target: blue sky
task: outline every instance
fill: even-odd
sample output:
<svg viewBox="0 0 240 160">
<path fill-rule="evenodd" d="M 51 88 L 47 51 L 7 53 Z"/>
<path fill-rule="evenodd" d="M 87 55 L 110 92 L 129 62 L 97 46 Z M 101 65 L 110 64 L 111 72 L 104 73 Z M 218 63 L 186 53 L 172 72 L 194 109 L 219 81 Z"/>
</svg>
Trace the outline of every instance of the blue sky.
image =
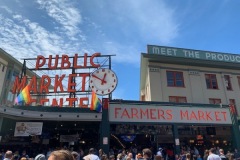
<svg viewBox="0 0 240 160">
<path fill-rule="evenodd" d="M 140 72 L 140 56 L 142 52 L 146 52 L 148 44 L 155 45 L 185 48 L 230 53 L 236 54 L 240 53 L 240 1 L 236 0 L 203 0 L 199 1 L 195 0 L 136 0 L 0 0 L 0 47 L 19 60 L 23 58 L 31 57 L 35 58 L 39 54 L 49 55 L 69 53 L 73 55 L 75 53 L 82 54 L 86 52 L 90 54 L 97 52 L 104 54 L 116 54 L 112 60 L 112 69 L 116 72 L 119 82 L 117 88 L 113 93 L 113 98 L 129 100 L 139 100 Z"/>
</svg>

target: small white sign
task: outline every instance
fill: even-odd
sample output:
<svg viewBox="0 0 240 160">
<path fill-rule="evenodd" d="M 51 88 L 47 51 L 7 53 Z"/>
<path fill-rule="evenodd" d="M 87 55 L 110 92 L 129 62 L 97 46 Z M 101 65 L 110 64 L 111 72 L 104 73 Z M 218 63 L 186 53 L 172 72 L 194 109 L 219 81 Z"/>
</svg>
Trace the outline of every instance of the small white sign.
<svg viewBox="0 0 240 160">
<path fill-rule="evenodd" d="M 179 139 L 175 139 L 175 145 L 180 145 Z"/>
<path fill-rule="evenodd" d="M 106 145 L 108 144 L 108 137 L 103 137 L 103 144 Z"/>
</svg>

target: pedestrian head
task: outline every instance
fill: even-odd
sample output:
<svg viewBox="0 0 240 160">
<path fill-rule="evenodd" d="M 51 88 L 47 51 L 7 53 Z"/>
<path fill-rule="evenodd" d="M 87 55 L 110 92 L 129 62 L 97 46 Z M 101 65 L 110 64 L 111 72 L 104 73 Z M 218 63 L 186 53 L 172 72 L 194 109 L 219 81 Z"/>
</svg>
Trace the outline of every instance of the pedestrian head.
<svg viewBox="0 0 240 160">
<path fill-rule="evenodd" d="M 66 150 L 58 150 L 51 152 L 51 153 L 48 159 L 49 160 L 74 160 L 74 158 L 70 151 Z"/>
</svg>

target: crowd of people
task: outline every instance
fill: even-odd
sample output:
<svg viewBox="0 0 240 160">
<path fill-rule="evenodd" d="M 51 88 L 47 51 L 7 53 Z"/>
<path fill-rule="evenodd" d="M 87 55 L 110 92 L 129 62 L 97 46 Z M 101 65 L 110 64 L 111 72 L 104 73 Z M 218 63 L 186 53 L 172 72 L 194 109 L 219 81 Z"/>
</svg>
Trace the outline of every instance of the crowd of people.
<svg viewBox="0 0 240 160">
<path fill-rule="evenodd" d="M 94 148 L 90 148 L 86 154 L 82 149 L 75 151 L 71 148 L 57 148 L 53 150 L 49 148 L 48 152 L 40 152 L 34 155 L 29 156 L 24 149 L 20 155 L 18 151 L 14 152 L 8 149 L 5 153 L 3 150 L 0 154 L 0 160 L 240 160 L 240 154 L 236 148 L 233 152 L 227 151 L 226 155 L 224 150 L 218 147 L 214 147 L 207 150 L 207 149 L 202 153 L 195 147 L 192 148 L 188 147 L 181 147 L 181 154 L 174 154 L 173 150 L 169 149 L 169 147 L 158 148 L 156 152 L 152 147 L 148 148 L 144 148 L 140 150 L 134 147 L 127 150 L 125 149 L 118 150 L 110 149 L 109 153 L 105 153 L 102 149 L 97 150 Z"/>
</svg>

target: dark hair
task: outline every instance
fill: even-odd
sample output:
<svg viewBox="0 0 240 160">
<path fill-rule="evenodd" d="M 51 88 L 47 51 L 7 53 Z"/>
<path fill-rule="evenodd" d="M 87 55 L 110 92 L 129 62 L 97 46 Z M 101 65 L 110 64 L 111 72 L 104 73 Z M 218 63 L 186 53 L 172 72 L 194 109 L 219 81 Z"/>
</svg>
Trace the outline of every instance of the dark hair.
<svg viewBox="0 0 240 160">
<path fill-rule="evenodd" d="M 213 153 L 217 150 L 215 148 L 211 148 L 209 151 L 209 152 Z"/>
<path fill-rule="evenodd" d="M 146 148 L 142 150 L 143 154 L 143 156 L 146 155 L 150 158 L 152 157 L 152 151 L 148 148 Z"/>
<path fill-rule="evenodd" d="M 95 149 L 94 148 L 90 148 L 89 150 L 89 154 L 94 154 L 95 153 Z"/>
</svg>

